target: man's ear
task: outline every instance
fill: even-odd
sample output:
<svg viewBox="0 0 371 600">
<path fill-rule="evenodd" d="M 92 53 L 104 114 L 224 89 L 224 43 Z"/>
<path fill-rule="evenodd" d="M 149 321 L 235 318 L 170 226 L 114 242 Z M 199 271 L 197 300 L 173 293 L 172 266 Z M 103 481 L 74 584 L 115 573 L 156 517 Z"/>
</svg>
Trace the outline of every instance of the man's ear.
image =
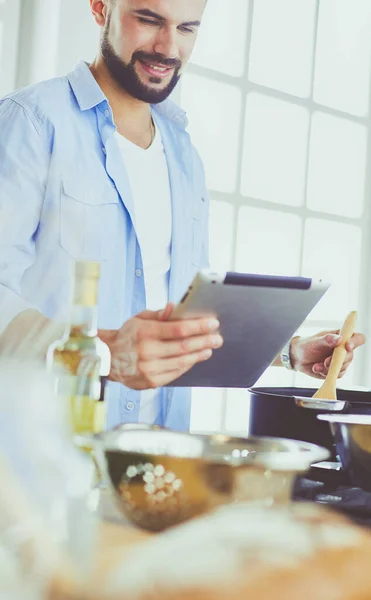
<svg viewBox="0 0 371 600">
<path fill-rule="evenodd" d="M 107 6 L 108 0 L 90 0 L 91 10 L 96 22 L 100 27 L 104 26 L 106 22 L 107 12 Z"/>
</svg>

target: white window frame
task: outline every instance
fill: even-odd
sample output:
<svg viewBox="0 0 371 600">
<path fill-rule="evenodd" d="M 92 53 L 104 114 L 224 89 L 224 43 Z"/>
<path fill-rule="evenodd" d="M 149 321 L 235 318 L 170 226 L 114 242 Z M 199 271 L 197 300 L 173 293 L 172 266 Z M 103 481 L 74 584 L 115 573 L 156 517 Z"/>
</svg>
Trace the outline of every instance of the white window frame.
<svg viewBox="0 0 371 600">
<path fill-rule="evenodd" d="M 313 98 L 320 8 L 320 2 L 325 0 L 316 0 L 314 49 L 311 70 L 311 91 L 308 98 L 303 98 L 286 93 L 252 82 L 249 78 L 250 56 L 253 23 L 254 5 L 259 0 L 251 0 L 246 28 L 247 38 L 245 72 L 241 77 L 232 76 L 191 63 L 187 69 L 189 73 L 236 86 L 243 92 L 243 100 L 242 117 L 240 129 L 239 150 L 238 181 L 240 181 L 243 167 L 243 149 L 246 114 L 246 104 L 248 93 L 256 91 L 273 98 L 283 100 L 297 106 L 305 107 L 309 111 L 311 119 L 316 109 L 326 114 L 345 118 L 350 122 L 360 124 L 367 127 L 368 133 L 367 163 L 370 167 L 367 167 L 364 209 L 362 217 L 357 219 L 313 211 L 307 207 L 307 192 L 310 140 L 310 130 L 308 135 L 307 162 L 305 186 L 305 203 L 299 207 L 287 206 L 242 195 L 239 189 L 232 194 L 209 190 L 213 199 L 232 204 L 237 209 L 243 206 L 262 208 L 300 216 L 304 223 L 308 217 L 359 226 L 362 232 L 362 238 L 359 301 L 358 308 L 360 313 L 357 325 L 357 329 L 363 332 L 371 340 L 371 279 L 369 275 L 371 268 L 371 237 L 369 233 L 371 225 L 371 146 L 371 123 L 369 116 L 359 117 L 315 102 Z M 354 366 L 353 383 L 371 388 L 371 347 L 370 343 L 357 353 L 357 359 Z M 338 329 L 342 324 L 339 320 L 312 320 L 306 323 L 319 331 L 326 329 Z M 220 430 L 227 431 L 227 390 L 224 392 L 224 405 L 220 419 Z M 234 238 L 237 231 L 238 210 L 235 211 Z M 302 235 L 301 252 L 301 265 L 303 260 L 304 234 Z M 236 260 L 236 243 L 233 249 L 233 264 Z M 193 423 L 193 429 L 197 431 L 197 423 Z M 296 383 L 293 375 L 292 384 Z"/>
</svg>

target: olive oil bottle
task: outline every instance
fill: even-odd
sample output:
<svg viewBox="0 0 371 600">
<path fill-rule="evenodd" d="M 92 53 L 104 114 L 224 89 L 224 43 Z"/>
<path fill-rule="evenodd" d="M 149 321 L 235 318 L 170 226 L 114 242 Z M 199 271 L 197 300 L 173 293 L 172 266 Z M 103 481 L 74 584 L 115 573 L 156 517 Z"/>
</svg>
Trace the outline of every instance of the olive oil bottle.
<svg viewBox="0 0 371 600">
<path fill-rule="evenodd" d="M 98 433 L 104 429 L 105 423 L 105 404 L 103 396 L 102 379 L 108 376 L 110 369 L 110 353 L 107 345 L 98 338 L 97 313 L 98 288 L 100 273 L 100 264 L 95 262 L 76 262 L 74 266 L 74 290 L 69 322 L 64 336 L 49 347 L 47 359 L 48 366 L 56 376 L 57 382 L 57 392 L 67 404 L 73 433 Z"/>
</svg>

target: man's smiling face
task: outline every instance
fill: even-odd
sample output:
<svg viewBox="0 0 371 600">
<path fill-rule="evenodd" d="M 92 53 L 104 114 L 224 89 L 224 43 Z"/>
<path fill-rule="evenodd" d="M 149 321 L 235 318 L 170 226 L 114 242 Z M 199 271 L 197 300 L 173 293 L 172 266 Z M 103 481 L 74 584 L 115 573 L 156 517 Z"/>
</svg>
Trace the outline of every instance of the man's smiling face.
<svg viewBox="0 0 371 600">
<path fill-rule="evenodd" d="M 183 69 L 190 57 L 194 46 L 205 6 L 207 0 L 111 0 L 107 5 L 106 19 L 102 34 L 101 45 L 102 56 L 109 71 L 116 83 L 133 97 L 147 103 L 157 103 L 166 100 L 178 82 Z"/>
</svg>

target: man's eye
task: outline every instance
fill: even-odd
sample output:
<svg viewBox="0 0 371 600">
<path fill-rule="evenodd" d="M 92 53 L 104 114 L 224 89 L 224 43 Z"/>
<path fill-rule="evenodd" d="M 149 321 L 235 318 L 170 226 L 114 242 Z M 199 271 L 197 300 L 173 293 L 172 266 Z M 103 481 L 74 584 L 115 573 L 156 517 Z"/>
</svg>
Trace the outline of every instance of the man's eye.
<svg viewBox="0 0 371 600">
<path fill-rule="evenodd" d="M 196 31 L 192 28 L 183 26 L 180 26 L 179 29 L 181 32 L 191 34 L 195 32 Z"/>
<path fill-rule="evenodd" d="M 141 17 L 139 17 L 138 20 L 142 23 L 154 26 L 157 26 L 159 23 L 156 21 L 149 19 Z"/>
</svg>

